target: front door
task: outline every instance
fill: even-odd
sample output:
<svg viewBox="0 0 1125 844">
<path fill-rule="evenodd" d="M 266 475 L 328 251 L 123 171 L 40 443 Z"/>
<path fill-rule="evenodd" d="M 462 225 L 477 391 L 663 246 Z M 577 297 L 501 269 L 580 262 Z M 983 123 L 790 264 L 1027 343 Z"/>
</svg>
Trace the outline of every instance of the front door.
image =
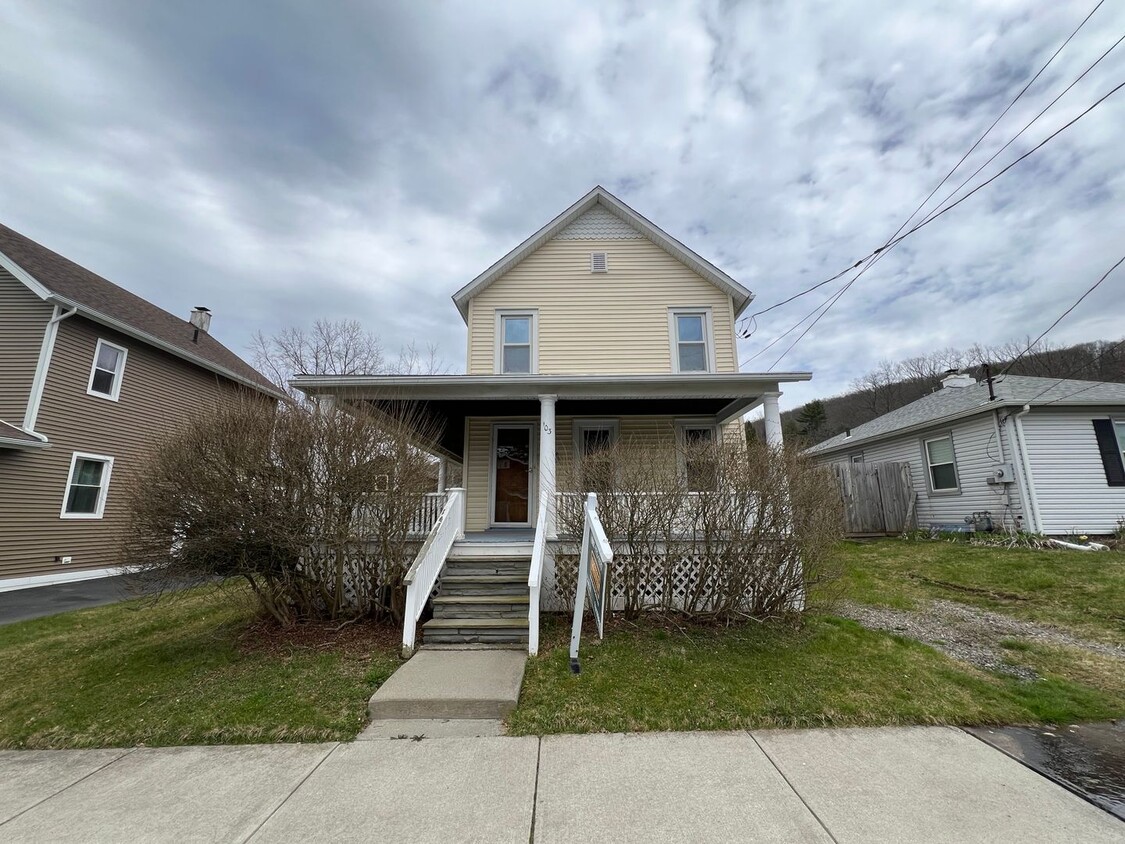
<svg viewBox="0 0 1125 844">
<path fill-rule="evenodd" d="M 492 498 L 491 523 L 496 526 L 527 526 L 532 523 L 534 490 L 532 482 L 533 434 L 534 426 L 530 423 L 504 423 L 493 425 L 491 472 L 492 478 Z"/>
</svg>

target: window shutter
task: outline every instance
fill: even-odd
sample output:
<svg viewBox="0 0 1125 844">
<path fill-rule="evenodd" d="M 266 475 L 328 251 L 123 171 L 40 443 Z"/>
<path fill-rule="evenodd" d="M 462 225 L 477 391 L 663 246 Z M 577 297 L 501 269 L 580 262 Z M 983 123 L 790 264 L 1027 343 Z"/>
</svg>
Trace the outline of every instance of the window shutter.
<svg viewBox="0 0 1125 844">
<path fill-rule="evenodd" d="M 1123 465 L 1122 452 L 1118 443 L 1112 420 L 1108 419 L 1096 419 L 1092 421 L 1094 428 L 1108 486 L 1125 486 L 1125 465 Z"/>
</svg>

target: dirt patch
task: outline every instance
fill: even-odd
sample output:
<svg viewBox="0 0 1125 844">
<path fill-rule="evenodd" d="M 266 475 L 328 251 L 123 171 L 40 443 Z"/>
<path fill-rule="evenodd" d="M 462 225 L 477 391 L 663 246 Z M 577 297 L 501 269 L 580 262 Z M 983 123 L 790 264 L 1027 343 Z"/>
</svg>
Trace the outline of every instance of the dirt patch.
<svg viewBox="0 0 1125 844">
<path fill-rule="evenodd" d="M 1079 638 L 1059 629 L 1013 618 L 989 611 L 946 600 L 934 600 L 921 611 L 909 611 L 844 602 L 837 608 L 839 613 L 869 628 L 891 632 L 926 643 L 952 657 L 982 668 L 1027 680 L 1037 679 L 1038 674 L 1026 666 L 1014 665 L 1006 661 L 1009 655 L 1000 644 L 1005 639 L 1022 638 L 1054 645 L 1061 645 L 1125 661 L 1125 648 Z"/>
<path fill-rule="evenodd" d="M 365 657 L 376 652 L 397 652 L 401 645 L 401 626 L 380 624 L 369 621 L 343 622 L 306 622 L 286 628 L 269 619 L 263 619 L 249 624 L 237 640 L 240 653 L 256 653 L 282 656 L 297 651 L 329 651 L 355 657 Z"/>
</svg>

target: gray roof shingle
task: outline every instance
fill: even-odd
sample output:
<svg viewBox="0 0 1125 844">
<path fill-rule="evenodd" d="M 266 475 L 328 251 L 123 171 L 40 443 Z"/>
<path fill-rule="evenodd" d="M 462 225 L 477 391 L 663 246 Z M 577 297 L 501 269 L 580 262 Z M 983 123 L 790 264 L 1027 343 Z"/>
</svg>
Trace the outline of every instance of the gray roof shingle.
<svg viewBox="0 0 1125 844">
<path fill-rule="evenodd" d="M 255 369 L 205 331 L 199 333 L 198 341 L 193 341 L 194 329 L 188 320 L 177 317 L 0 223 L 0 251 L 51 293 L 80 306 L 80 311 L 85 310 L 110 318 L 170 345 L 201 366 L 226 370 L 249 385 L 280 397 L 279 389 Z"/>
<path fill-rule="evenodd" d="M 1050 404 L 1065 405 L 1125 405 L 1125 384 L 1118 383 L 1008 375 L 994 380 L 996 402 L 989 402 L 988 386 L 983 382 L 967 387 L 938 389 L 933 393 L 852 429 L 850 437 L 841 433 L 807 449 L 806 453 L 815 454 L 833 450 L 842 446 L 852 447 L 863 442 L 887 436 L 897 431 L 939 422 L 948 418 L 972 414 L 974 409 L 985 410 L 987 406 L 1031 404 L 1036 407 Z"/>
</svg>

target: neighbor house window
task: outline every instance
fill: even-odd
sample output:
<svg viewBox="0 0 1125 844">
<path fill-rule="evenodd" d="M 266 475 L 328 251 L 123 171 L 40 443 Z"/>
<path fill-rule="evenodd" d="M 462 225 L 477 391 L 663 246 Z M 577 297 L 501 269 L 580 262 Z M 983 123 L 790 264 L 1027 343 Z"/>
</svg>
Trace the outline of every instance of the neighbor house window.
<svg viewBox="0 0 1125 844">
<path fill-rule="evenodd" d="M 113 462 L 113 457 L 75 452 L 72 458 L 62 510 L 60 517 L 70 519 L 101 519 L 103 514 Z"/>
<path fill-rule="evenodd" d="M 497 372 L 501 374 L 529 374 L 536 371 L 537 365 L 535 344 L 536 340 L 536 312 L 498 312 L 496 329 L 497 335 Z"/>
<path fill-rule="evenodd" d="M 119 397 L 122 377 L 127 355 L 127 349 L 98 339 L 88 385 L 88 394 L 117 401 Z"/>
<path fill-rule="evenodd" d="M 710 309 L 675 309 L 670 312 L 670 328 L 672 344 L 673 372 L 708 372 L 713 370 Z"/>
<path fill-rule="evenodd" d="M 688 491 L 713 491 L 717 485 L 717 475 L 716 456 L 714 448 L 718 440 L 717 426 L 710 424 L 685 422 L 678 424 L 678 433 L 681 469 Z"/>
<path fill-rule="evenodd" d="M 958 490 L 958 484 L 952 435 L 924 440 L 924 448 L 928 466 L 931 489 L 936 492 Z"/>
<path fill-rule="evenodd" d="M 850 459 L 852 464 L 864 464 L 864 457 L 863 452 L 859 452 L 851 455 Z"/>
</svg>

